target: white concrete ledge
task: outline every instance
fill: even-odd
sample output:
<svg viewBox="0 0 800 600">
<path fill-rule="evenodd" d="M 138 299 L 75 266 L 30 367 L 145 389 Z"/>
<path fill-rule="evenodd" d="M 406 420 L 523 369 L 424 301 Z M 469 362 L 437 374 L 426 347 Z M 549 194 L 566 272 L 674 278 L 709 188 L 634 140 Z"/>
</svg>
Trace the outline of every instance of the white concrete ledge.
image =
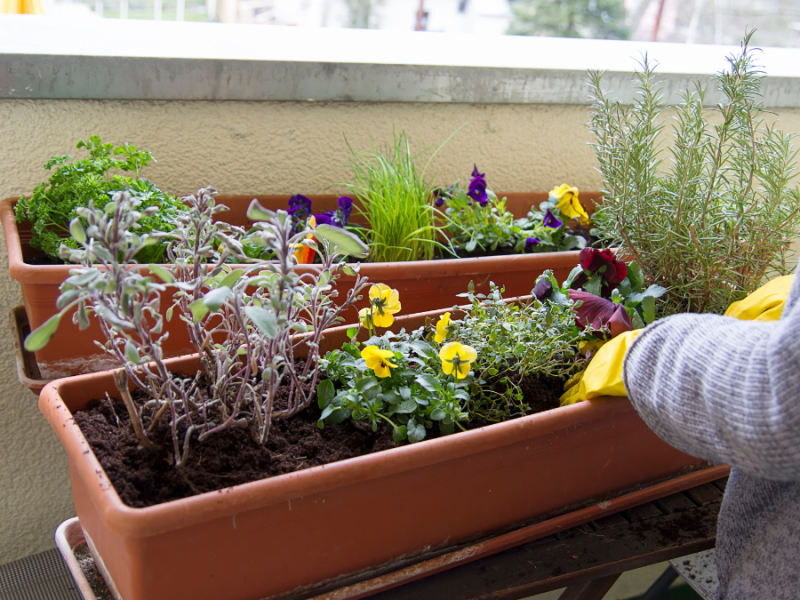
<svg viewBox="0 0 800 600">
<path fill-rule="evenodd" d="M 434 102 L 537 104 L 587 104 L 586 69 L 606 70 L 606 87 L 625 103 L 632 99 L 631 72 L 645 52 L 658 63 L 667 101 L 677 102 L 679 92 L 698 80 L 703 84 L 726 65 L 725 57 L 739 49 L 732 47 L 526 37 L 399 32 L 115 20 L 64 21 L 45 17 L 0 15 L 0 99 L 231 100 L 285 101 Z M 765 48 L 759 59 L 769 76 L 762 85 L 765 106 L 776 108 L 800 108 L 800 50 Z M 709 92 L 708 102 L 716 102 L 719 96 Z"/>
</svg>

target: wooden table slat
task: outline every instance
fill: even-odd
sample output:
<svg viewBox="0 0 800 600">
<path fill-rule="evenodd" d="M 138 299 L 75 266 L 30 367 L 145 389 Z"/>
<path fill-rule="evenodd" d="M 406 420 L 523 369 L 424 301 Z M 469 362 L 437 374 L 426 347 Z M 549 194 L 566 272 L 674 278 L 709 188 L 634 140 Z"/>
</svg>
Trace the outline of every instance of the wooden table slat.
<svg viewBox="0 0 800 600">
<path fill-rule="evenodd" d="M 674 500 L 667 504 L 673 506 L 679 503 L 688 508 L 630 523 L 619 514 L 594 521 L 590 532 L 585 528 L 572 528 L 550 537 L 546 543 L 528 543 L 372 596 L 376 600 L 515 600 L 565 587 L 573 593 L 584 590 L 601 589 L 600 584 L 586 586 L 591 582 L 618 575 L 622 572 L 711 548 L 715 544 L 716 522 L 720 502 L 712 502 L 700 507 L 685 496 L 684 501 Z M 582 600 L 595 596 L 566 596 Z"/>
<path fill-rule="evenodd" d="M 724 492 L 726 488 L 728 480 L 728 476 L 715 481 L 711 483 L 719 489 Z"/>
<path fill-rule="evenodd" d="M 666 513 L 671 514 L 693 509 L 696 508 L 696 504 L 687 496 L 683 493 L 677 493 L 654 501 L 654 504 Z"/>
<path fill-rule="evenodd" d="M 643 521 L 663 516 L 664 512 L 659 509 L 653 502 L 634 507 L 623 512 L 623 516 L 632 522 Z"/>
<path fill-rule="evenodd" d="M 720 489 L 709 482 L 686 491 L 685 494 L 695 502 L 699 506 L 704 506 L 710 503 L 722 501 L 722 493 Z"/>
<path fill-rule="evenodd" d="M 628 521 L 620 514 L 614 514 L 591 522 L 592 528 L 596 531 L 601 531 L 609 528 L 628 525 Z"/>
</svg>

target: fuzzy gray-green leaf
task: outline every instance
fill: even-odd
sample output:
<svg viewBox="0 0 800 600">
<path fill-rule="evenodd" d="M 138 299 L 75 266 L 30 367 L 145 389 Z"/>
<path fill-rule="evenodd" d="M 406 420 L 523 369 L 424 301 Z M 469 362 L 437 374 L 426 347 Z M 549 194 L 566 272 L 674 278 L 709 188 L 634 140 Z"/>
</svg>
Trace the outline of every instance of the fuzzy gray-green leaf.
<svg viewBox="0 0 800 600">
<path fill-rule="evenodd" d="M 60 312 L 49 319 L 42 325 L 30 334 L 25 340 L 24 345 L 26 350 L 33 352 L 41 349 L 46 345 L 57 330 L 61 316 Z"/>
<path fill-rule="evenodd" d="M 326 224 L 319 224 L 315 230 L 315 236 L 328 241 L 334 246 L 336 252 L 358 258 L 365 258 L 369 252 L 369 247 L 356 235 L 345 229 Z"/>
<path fill-rule="evenodd" d="M 278 334 L 278 329 L 277 320 L 275 313 L 266 309 L 254 306 L 249 306 L 244 309 L 247 316 L 266 337 L 273 340 Z"/>
</svg>

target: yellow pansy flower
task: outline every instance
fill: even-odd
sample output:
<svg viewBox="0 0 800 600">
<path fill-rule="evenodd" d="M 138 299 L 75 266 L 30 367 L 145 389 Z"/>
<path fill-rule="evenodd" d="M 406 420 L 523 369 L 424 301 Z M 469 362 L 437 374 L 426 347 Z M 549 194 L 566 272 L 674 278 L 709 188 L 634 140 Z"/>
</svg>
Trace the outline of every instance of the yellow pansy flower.
<svg viewBox="0 0 800 600">
<path fill-rule="evenodd" d="M 372 309 L 372 320 L 374 325 L 380 327 L 390 327 L 393 323 L 395 314 L 401 310 L 401 305 L 398 291 L 393 289 L 386 285 L 382 284 L 372 285 L 369 291 L 370 302 Z"/>
<path fill-rule="evenodd" d="M 451 342 L 446 344 L 440 349 L 439 356 L 442 361 L 442 368 L 444 373 L 448 375 L 455 371 L 456 379 L 463 379 L 469 374 L 471 367 L 471 363 L 476 360 L 477 356 L 476 350 L 470 346 L 462 344 L 459 342 Z"/>
<path fill-rule="evenodd" d="M 368 307 L 360 310 L 359 309 L 358 316 L 361 323 L 363 327 L 370 328 L 370 323 L 372 319 L 372 307 Z"/>
<path fill-rule="evenodd" d="M 365 360 L 367 367 L 373 370 L 376 376 L 380 378 L 391 377 L 391 372 L 390 367 L 397 367 L 397 365 L 390 362 L 388 359 L 394 357 L 394 353 L 389 350 L 380 349 L 379 347 L 373 345 L 365 347 L 361 352 L 361 355 Z"/>
<path fill-rule="evenodd" d="M 563 184 L 559 187 L 555 187 L 549 194 L 557 199 L 556 207 L 562 214 L 571 219 L 576 217 L 581 225 L 587 226 L 591 221 L 587 213 L 581 203 L 578 197 L 579 189 L 571 186 L 567 184 Z"/>
<path fill-rule="evenodd" d="M 436 333 L 434 339 L 436 343 L 442 343 L 447 337 L 450 320 L 451 312 L 446 312 L 439 320 L 436 325 Z"/>
</svg>

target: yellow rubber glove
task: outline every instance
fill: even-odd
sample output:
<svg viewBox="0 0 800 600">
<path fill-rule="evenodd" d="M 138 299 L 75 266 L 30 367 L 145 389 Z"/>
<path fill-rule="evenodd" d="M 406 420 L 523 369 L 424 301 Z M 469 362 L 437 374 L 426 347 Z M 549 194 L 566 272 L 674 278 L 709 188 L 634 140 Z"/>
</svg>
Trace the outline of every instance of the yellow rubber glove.
<svg viewBox="0 0 800 600">
<path fill-rule="evenodd" d="M 565 391 L 561 398 L 562 406 L 602 396 L 626 396 L 622 377 L 624 357 L 632 342 L 642 330 L 634 330 L 622 334 L 605 343 L 597 352 L 586 369 L 573 376 L 565 385 Z M 741 301 L 732 303 L 726 311 L 725 315 L 744 320 L 765 321 L 778 320 L 782 313 L 785 301 L 792 286 L 794 275 L 773 279 Z"/>
<path fill-rule="evenodd" d="M 585 370 L 578 373 L 565 384 L 565 391 L 561 398 L 561 406 L 567 405 L 601 396 L 625 396 L 626 392 L 622 378 L 624 354 L 642 329 L 625 332 L 608 341 L 598 350 Z"/>
<path fill-rule="evenodd" d="M 782 313 L 785 301 L 791 288 L 794 278 L 794 274 L 773 279 L 742 300 L 731 304 L 724 314 L 733 317 L 744 320 L 765 321 L 774 321 L 779 319 Z"/>
</svg>

